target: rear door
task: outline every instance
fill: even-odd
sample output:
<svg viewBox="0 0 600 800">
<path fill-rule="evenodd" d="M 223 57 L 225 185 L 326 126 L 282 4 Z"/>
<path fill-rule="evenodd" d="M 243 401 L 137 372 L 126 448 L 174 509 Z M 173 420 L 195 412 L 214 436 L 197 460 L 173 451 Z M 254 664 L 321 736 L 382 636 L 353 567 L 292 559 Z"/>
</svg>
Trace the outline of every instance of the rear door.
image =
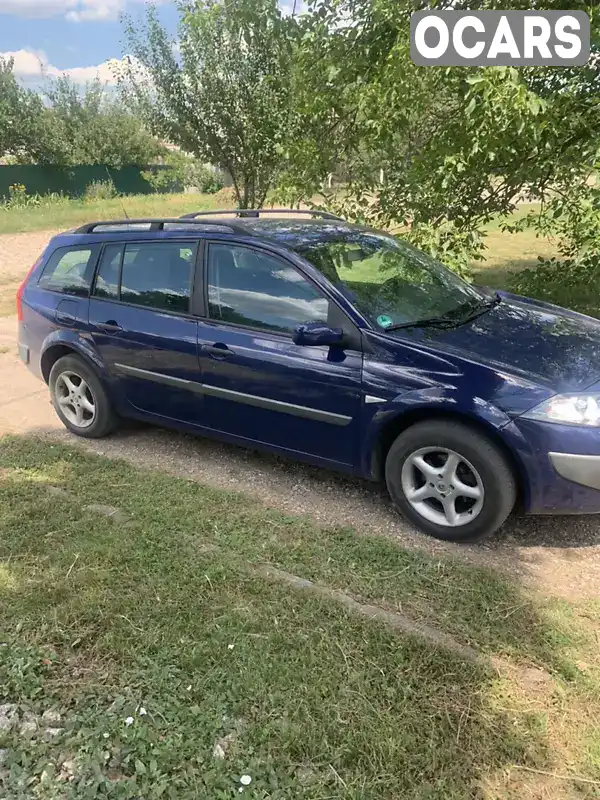
<svg viewBox="0 0 600 800">
<path fill-rule="evenodd" d="M 199 241 L 164 240 L 107 244 L 103 249 L 89 306 L 89 325 L 93 340 L 110 372 L 116 377 L 120 397 L 137 410 L 169 419 L 200 424 L 202 419 L 202 394 L 193 390 L 198 384 L 200 376 L 197 352 L 197 321 L 189 314 Z"/>
<path fill-rule="evenodd" d="M 362 354 L 358 345 L 341 348 L 296 346 L 292 340 L 292 330 L 302 322 L 319 321 L 343 328 L 360 343 L 360 338 L 351 323 L 331 300 L 290 262 L 263 249 L 230 242 L 207 243 L 205 271 L 207 288 L 205 299 L 205 318 L 199 321 L 199 346 L 207 426 L 226 434 L 284 449 L 294 454 L 306 454 L 332 464 L 350 466 L 355 464 L 360 422 Z"/>
</svg>

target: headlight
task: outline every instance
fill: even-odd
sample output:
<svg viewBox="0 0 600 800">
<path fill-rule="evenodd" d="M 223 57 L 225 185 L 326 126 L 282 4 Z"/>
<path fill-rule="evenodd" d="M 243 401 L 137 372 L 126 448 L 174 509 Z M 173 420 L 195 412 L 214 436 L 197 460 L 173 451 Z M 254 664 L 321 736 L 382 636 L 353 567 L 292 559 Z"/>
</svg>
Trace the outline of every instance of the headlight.
<svg viewBox="0 0 600 800">
<path fill-rule="evenodd" d="M 570 395 L 556 395 L 523 415 L 523 418 L 543 421 L 551 423 L 557 423 L 595 427 L 600 427 L 600 394 L 574 394 Z"/>
</svg>

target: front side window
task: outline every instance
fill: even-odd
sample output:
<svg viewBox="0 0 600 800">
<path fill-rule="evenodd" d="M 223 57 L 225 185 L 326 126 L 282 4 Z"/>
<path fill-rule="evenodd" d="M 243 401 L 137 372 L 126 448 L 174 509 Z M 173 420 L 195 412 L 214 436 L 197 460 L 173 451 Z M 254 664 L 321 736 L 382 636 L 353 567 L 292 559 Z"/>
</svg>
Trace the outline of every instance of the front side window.
<svg viewBox="0 0 600 800">
<path fill-rule="evenodd" d="M 193 271 L 196 259 L 197 244 L 193 243 L 169 242 L 151 242 L 122 245 L 109 245 L 105 247 L 98 271 L 94 293 L 96 296 L 161 310 L 187 313 L 189 309 Z"/>
<path fill-rule="evenodd" d="M 477 308 L 484 300 L 480 293 L 433 258 L 403 241 L 387 235 L 360 231 L 337 234 L 328 240 L 303 243 L 295 248 L 337 287 L 373 324 L 382 329 L 432 318 L 442 318 L 452 321 L 456 316 Z"/>
<path fill-rule="evenodd" d="M 93 276 L 96 248 L 92 247 L 85 248 L 60 248 L 53 253 L 47 263 L 39 280 L 38 287 L 76 296 L 88 296 Z"/>
<path fill-rule="evenodd" d="M 328 322 L 329 301 L 316 288 L 292 266 L 275 256 L 242 246 L 223 244 L 210 244 L 208 259 L 208 278 L 209 314 L 212 319 L 278 332 L 292 332 L 298 325 L 308 322 Z"/>
</svg>

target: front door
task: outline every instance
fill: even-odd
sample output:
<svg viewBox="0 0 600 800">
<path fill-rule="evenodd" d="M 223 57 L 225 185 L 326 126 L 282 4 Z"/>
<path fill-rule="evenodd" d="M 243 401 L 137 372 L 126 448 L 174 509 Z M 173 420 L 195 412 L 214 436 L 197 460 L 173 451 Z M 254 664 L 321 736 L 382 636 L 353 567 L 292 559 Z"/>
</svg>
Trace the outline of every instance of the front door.
<svg viewBox="0 0 600 800">
<path fill-rule="evenodd" d="M 89 308 L 89 325 L 93 340 L 106 366 L 116 379 L 120 398 L 137 410 L 170 419 L 201 424 L 203 399 L 201 393 L 192 390 L 199 386 L 200 374 L 197 355 L 197 322 L 190 314 L 191 285 L 195 267 L 198 243 L 172 240 L 106 245 L 103 251 Z"/>
<path fill-rule="evenodd" d="M 306 347 L 294 345 L 291 334 L 296 325 L 310 321 L 339 322 L 341 312 L 320 290 L 290 262 L 261 249 L 233 243 L 211 242 L 206 253 L 206 278 L 208 286 L 208 315 L 198 323 L 199 348 L 206 426 L 223 433 L 286 450 L 292 454 L 306 454 L 330 464 L 351 466 L 355 464 L 360 424 L 362 353 L 358 350 L 322 346 Z"/>
</svg>

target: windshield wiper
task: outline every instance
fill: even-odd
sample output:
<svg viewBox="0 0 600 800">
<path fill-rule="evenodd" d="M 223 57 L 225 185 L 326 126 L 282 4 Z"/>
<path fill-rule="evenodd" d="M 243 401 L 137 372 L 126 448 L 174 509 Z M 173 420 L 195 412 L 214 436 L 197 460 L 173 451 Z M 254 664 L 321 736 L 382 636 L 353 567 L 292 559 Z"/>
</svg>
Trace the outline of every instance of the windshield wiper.
<svg viewBox="0 0 600 800">
<path fill-rule="evenodd" d="M 394 324 L 385 328 L 385 332 L 409 328 L 420 327 L 432 327 L 447 328 L 456 326 L 458 323 L 445 317 L 434 317 L 403 323 Z"/>
<path fill-rule="evenodd" d="M 439 316 L 408 322 L 395 324 L 388 327 L 384 330 L 391 331 L 419 327 L 428 327 L 449 328 L 457 327 L 475 319 L 501 302 L 501 297 L 496 292 L 495 296 L 482 302 L 474 309 L 471 306 L 471 313 L 461 317 Z"/>
<path fill-rule="evenodd" d="M 482 302 L 469 314 L 459 320 L 457 324 L 462 325 L 477 318 L 494 307 L 502 302 L 502 300 L 499 294 L 495 292 L 494 296 Z"/>
</svg>

